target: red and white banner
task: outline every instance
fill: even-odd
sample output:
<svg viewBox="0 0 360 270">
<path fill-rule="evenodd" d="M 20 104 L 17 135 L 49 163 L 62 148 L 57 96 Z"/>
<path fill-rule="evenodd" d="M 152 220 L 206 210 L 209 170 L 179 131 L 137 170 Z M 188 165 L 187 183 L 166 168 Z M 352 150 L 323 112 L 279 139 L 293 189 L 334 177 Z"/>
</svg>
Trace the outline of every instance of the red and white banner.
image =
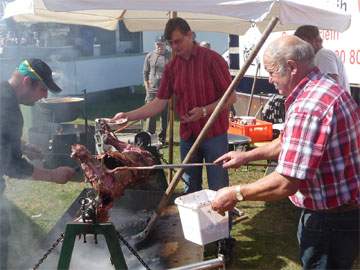
<svg viewBox="0 0 360 270">
<path fill-rule="evenodd" d="M 352 15 L 351 24 L 350 28 L 344 32 L 340 33 L 335 31 L 323 30 L 321 32 L 321 36 L 323 39 L 323 46 L 334 51 L 341 59 L 345 66 L 349 81 L 352 84 L 360 84 L 360 37 L 359 33 L 360 19 L 360 0 L 326 0 L 333 5 L 342 10 Z"/>
<path fill-rule="evenodd" d="M 360 84 L 360 37 L 359 33 L 360 19 L 360 0 L 322 0 L 325 5 L 329 5 L 347 13 L 351 14 L 351 25 L 348 30 L 342 33 L 331 30 L 320 30 L 320 34 L 323 40 L 323 47 L 334 51 L 341 59 L 345 65 L 346 71 L 350 84 Z M 260 31 L 255 28 L 250 29 L 244 36 L 240 36 L 239 48 L 240 66 L 242 66 L 252 47 L 254 46 L 261 35 Z M 262 49 L 253 64 L 248 70 L 247 75 L 254 75 L 255 73 L 257 63 L 262 63 L 262 55 L 263 49 Z M 279 32 L 271 34 L 266 43 L 271 41 L 283 34 L 293 34 L 293 30 L 286 32 Z M 267 77 L 265 70 L 261 66 L 260 76 Z"/>
</svg>

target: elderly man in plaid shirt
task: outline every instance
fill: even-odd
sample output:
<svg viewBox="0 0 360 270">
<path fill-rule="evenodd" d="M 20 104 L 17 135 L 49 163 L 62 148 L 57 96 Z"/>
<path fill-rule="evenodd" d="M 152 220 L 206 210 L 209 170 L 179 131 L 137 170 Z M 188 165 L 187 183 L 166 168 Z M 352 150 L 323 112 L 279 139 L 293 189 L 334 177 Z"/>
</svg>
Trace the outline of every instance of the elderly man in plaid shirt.
<svg viewBox="0 0 360 270">
<path fill-rule="evenodd" d="M 294 36 L 283 36 L 271 43 L 264 53 L 264 65 L 269 74 L 269 81 L 275 85 L 279 93 L 287 97 L 285 104 L 286 110 L 285 128 L 280 137 L 271 143 L 248 152 L 230 152 L 217 159 L 216 163 L 222 163 L 224 168 L 236 168 L 253 160 L 278 159 L 278 164 L 274 172 L 253 183 L 228 187 L 219 190 L 212 204 L 213 209 L 221 213 L 231 209 L 241 200 L 257 201 L 271 201 L 288 197 L 295 206 L 302 208 L 298 229 L 301 262 L 304 269 L 350 269 L 359 252 L 360 180 L 360 109 L 346 90 L 342 88 L 328 75 L 321 74 L 318 68 L 313 64 L 314 54 L 313 48 L 307 43 Z"/>
</svg>

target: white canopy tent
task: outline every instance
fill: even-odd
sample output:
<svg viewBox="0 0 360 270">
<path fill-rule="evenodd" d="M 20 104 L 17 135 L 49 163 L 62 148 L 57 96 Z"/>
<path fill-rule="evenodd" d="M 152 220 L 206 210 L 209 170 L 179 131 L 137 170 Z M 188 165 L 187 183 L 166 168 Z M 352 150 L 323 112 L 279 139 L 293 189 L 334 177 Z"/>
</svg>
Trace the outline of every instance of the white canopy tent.
<svg viewBox="0 0 360 270">
<path fill-rule="evenodd" d="M 130 31 L 162 31 L 169 16 L 169 11 L 177 11 L 177 16 L 186 19 L 194 31 L 208 31 L 242 35 L 254 22 L 263 31 L 271 18 L 276 17 L 281 21 L 273 31 L 280 31 L 294 29 L 296 25 L 310 23 L 324 29 L 329 29 L 344 32 L 350 25 L 351 16 L 340 12 L 333 7 L 327 5 L 325 1 L 295 0 L 245 0 L 231 1 L 209 0 L 205 1 L 193 0 L 155 0 L 151 1 L 143 0 L 104 0 L 100 1 L 94 0 L 16 0 L 7 4 L 3 18 L 13 17 L 17 21 L 42 22 L 54 22 L 95 26 L 111 30 L 116 29 L 118 21 L 122 20 Z"/>
</svg>

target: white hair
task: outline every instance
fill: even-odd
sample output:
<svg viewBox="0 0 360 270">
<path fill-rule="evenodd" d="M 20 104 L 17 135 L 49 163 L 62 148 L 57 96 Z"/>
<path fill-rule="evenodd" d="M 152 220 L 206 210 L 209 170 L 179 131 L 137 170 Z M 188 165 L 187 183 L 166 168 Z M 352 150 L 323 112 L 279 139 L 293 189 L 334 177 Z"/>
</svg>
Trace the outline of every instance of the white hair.
<svg viewBox="0 0 360 270">
<path fill-rule="evenodd" d="M 310 67 L 314 67 L 314 59 L 315 53 L 313 47 L 309 43 L 302 40 L 297 37 L 293 36 L 288 38 L 285 40 L 280 38 L 271 43 L 270 44 L 265 51 L 264 55 L 269 58 L 274 62 L 278 64 L 279 68 L 279 72 L 283 74 L 286 69 L 286 64 L 288 60 L 292 60 L 298 62 L 302 62 Z"/>
</svg>

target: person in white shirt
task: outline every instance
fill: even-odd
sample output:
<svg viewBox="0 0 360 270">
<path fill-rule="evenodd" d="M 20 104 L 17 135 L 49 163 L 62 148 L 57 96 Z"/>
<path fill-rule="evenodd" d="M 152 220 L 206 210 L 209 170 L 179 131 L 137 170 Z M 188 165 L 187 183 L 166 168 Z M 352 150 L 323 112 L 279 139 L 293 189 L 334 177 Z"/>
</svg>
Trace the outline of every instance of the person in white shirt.
<svg viewBox="0 0 360 270">
<path fill-rule="evenodd" d="M 323 48 L 322 45 L 323 40 L 320 36 L 319 30 L 316 26 L 310 25 L 302 25 L 295 31 L 294 35 L 306 41 L 311 44 L 314 49 L 316 54 L 314 60 L 314 64 L 319 68 L 322 73 L 327 74 L 333 78 L 337 83 L 350 92 L 350 86 L 347 77 L 346 73 L 345 68 L 340 58 L 331 50 Z"/>
</svg>

